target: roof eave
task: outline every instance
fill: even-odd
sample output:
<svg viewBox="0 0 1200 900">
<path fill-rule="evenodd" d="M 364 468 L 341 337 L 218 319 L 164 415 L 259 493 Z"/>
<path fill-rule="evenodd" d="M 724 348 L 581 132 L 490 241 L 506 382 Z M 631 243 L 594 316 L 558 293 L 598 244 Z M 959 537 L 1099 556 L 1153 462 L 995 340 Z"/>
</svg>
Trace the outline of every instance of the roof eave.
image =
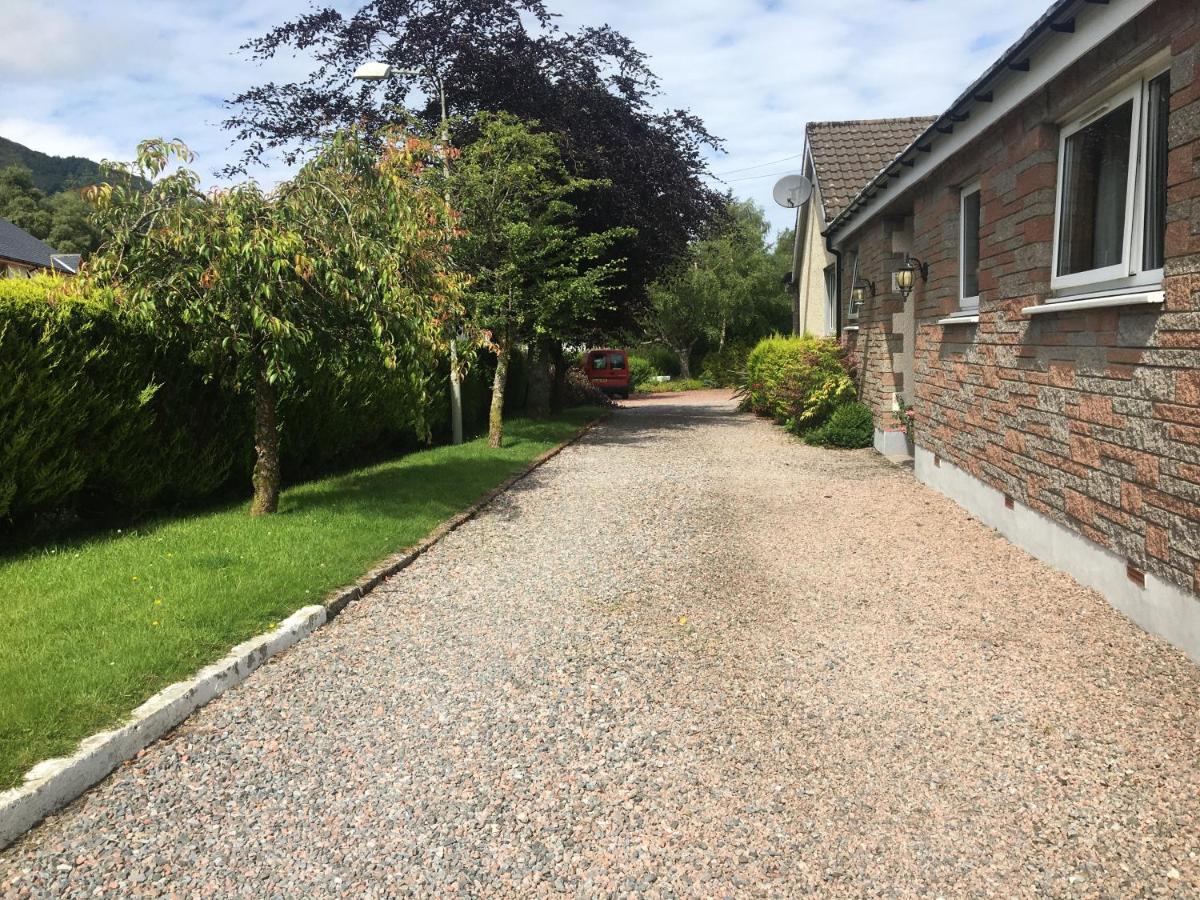
<svg viewBox="0 0 1200 900">
<path fill-rule="evenodd" d="M 994 98 L 989 90 L 1001 77 L 1013 72 L 1030 72 L 1033 56 L 1045 48 L 1047 39 L 1053 36 L 1071 37 L 1076 34 L 1074 17 L 1066 27 L 1067 13 L 1074 7 L 1077 13 L 1090 6 L 1095 12 L 1087 21 L 1099 23 L 1096 29 L 1102 36 L 1089 42 L 1081 39 L 1071 61 L 1077 59 L 1123 24 L 1144 10 L 1155 0 L 1135 0 L 1131 3 L 1111 5 L 1105 0 L 1056 0 L 1046 12 L 982 75 L 963 91 L 951 106 L 874 177 L 829 224 L 825 233 L 832 237 L 853 223 L 859 212 L 874 204 L 870 202 L 892 177 L 902 178 L 907 170 L 913 170 L 914 177 L 901 190 L 880 201 L 877 207 L 881 210 L 934 170 L 944 158 L 916 173 L 922 156 L 932 154 L 934 142 L 954 133 L 955 126 L 968 121 L 973 108 L 986 107 L 995 114 Z M 1005 110 L 1023 102 L 1033 91 L 1060 72 L 1066 66 L 1061 66 L 1044 79 L 1036 82 L 1026 91 L 1016 91 Z M 897 166 L 903 166 L 898 175 L 889 175 Z M 962 147 L 977 135 L 961 140 Z M 957 147 L 946 156 L 957 152 Z"/>
</svg>

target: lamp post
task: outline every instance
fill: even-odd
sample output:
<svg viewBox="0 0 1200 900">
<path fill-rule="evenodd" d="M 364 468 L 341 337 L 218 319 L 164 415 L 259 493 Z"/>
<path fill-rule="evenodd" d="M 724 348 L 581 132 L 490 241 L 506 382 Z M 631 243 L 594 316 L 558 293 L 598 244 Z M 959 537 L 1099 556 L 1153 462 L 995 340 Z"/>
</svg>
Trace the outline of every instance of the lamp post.
<svg viewBox="0 0 1200 900">
<path fill-rule="evenodd" d="M 444 190 L 443 194 L 447 215 L 447 242 L 451 239 L 450 211 L 451 207 L 449 181 L 449 136 L 446 97 L 444 81 L 440 74 L 416 69 L 401 69 L 385 63 L 368 62 L 359 66 L 353 76 L 355 80 L 380 81 L 395 75 L 407 75 L 433 79 L 437 87 L 439 97 L 441 120 L 440 135 Z M 461 380 L 457 348 L 458 338 L 456 334 L 450 338 L 450 384 L 452 443 L 458 445 L 463 443 Z"/>
</svg>

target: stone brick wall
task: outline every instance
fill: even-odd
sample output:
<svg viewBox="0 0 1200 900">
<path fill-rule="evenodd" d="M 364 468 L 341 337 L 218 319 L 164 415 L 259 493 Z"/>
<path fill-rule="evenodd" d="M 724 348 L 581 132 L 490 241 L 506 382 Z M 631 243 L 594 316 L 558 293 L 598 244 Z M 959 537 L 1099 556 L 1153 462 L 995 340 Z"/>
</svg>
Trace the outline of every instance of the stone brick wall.
<svg viewBox="0 0 1200 900">
<path fill-rule="evenodd" d="M 896 225 L 893 219 L 881 217 L 860 230 L 855 246 L 859 255 L 859 276 L 874 283 L 876 294 L 863 305 L 857 323 L 850 322 L 849 315 L 852 274 L 847 260 L 847 268 L 844 273 L 842 318 L 844 323 L 857 324 L 859 330 L 846 333 L 846 337 L 856 358 L 860 399 L 873 409 L 877 427 L 886 430 L 901 428 L 893 413 L 894 394 L 912 390 L 912 385 L 904 385 L 902 376 L 896 371 L 895 360 L 905 349 L 902 335 L 893 328 L 893 316 L 903 310 L 903 301 L 899 295 L 890 292 L 891 273 L 902 264 L 903 256 L 892 251 L 892 235 Z"/>
<path fill-rule="evenodd" d="M 1161 0 L 946 163 L 914 190 L 911 211 L 913 254 L 930 263 L 930 278 L 911 297 L 917 319 L 915 391 L 895 384 L 889 365 L 868 360 L 864 367 L 864 397 L 880 413 L 890 408 L 891 390 L 901 390 L 918 407 L 917 443 L 1027 506 L 1083 534 L 1142 569 L 1200 593 L 1200 7 L 1192 0 Z M 1045 301 L 1050 291 L 1059 123 L 1067 112 L 1167 46 L 1172 56 L 1164 307 L 1123 307 L 1025 317 L 1020 308 Z M 935 321 L 957 310 L 959 187 L 978 178 L 982 185 L 980 324 L 940 326 Z M 885 287 L 900 257 L 889 252 L 888 221 L 880 217 L 860 229 L 864 274 Z M 856 348 L 861 358 L 888 341 L 898 298 L 883 292 L 864 312 Z"/>
</svg>

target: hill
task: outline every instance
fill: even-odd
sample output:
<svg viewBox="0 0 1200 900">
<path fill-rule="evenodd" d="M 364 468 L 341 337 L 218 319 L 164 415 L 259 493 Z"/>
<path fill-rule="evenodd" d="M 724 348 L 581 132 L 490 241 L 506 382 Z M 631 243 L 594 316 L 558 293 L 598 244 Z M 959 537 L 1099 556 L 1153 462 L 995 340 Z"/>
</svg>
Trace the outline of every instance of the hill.
<svg viewBox="0 0 1200 900">
<path fill-rule="evenodd" d="M 55 156 L 31 149 L 13 141 L 0 137 L 0 168 L 15 164 L 23 165 L 32 171 L 34 184 L 48 196 L 69 188 L 81 187 L 99 182 L 101 178 L 101 170 L 97 162 L 78 156 L 63 157 Z"/>
</svg>

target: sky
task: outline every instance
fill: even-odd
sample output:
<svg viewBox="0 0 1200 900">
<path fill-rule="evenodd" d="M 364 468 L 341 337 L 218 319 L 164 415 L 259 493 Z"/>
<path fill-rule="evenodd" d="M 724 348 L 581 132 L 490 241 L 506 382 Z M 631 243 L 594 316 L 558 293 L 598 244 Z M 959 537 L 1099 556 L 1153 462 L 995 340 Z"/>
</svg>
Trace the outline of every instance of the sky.
<svg viewBox="0 0 1200 900">
<path fill-rule="evenodd" d="M 710 154 L 714 183 L 762 205 L 777 230 L 791 225 L 795 213 L 773 205 L 770 189 L 779 177 L 798 170 L 807 121 L 938 114 L 1047 8 L 1050 0 L 547 0 L 566 28 L 607 23 L 626 34 L 649 58 L 662 83 L 661 107 L 691 109 L 725 142 L 723 152 Z M 215 183 L 214 172 L 239 154 L 220 124 L 226 115 L 222 100 L 261 81 L 297 79 L 306 72 L 306 60 L 287 58 L 260 66 L 237 53 L 239 44 L 306 10 L 306 3 L 290 0 L 5 0 L 5 39 L 0 46 L 0 135 L 47 153 L 130 160 L 139 139 L 154 136 L 183 139 L 197 154 L 197 169 Z M 275 164 L 251 173 L 266 185 L 288 176 L 284 166 Z M 356 0 L 333 0 L 341 8 L 356 8 Z"/>
</svg>

